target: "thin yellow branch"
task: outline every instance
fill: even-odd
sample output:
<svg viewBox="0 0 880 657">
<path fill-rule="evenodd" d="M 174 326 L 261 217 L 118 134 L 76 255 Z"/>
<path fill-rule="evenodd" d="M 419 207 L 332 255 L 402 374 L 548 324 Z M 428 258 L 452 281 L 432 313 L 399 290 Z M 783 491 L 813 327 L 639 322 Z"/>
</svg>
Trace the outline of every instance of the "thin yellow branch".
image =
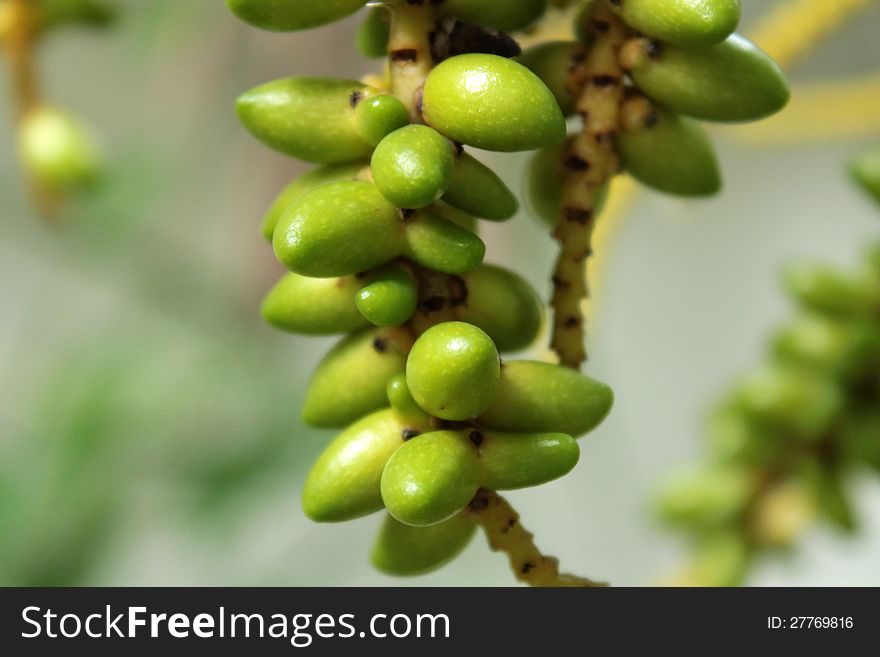
<svg viewBox="0 0 880 657">
<path fill-rule="evenodd" d="M 420 95 L 426 79 L 434 64 L 432 57 L 429 34 L 435 29 L 435 17 L 431 6 L 428 2 L 421 4 L 397 3 L 390 6 L 392 10 L 388 54 L 392 92 L 405 104 L 413 122 L 421 122 Z"/>
</svg>

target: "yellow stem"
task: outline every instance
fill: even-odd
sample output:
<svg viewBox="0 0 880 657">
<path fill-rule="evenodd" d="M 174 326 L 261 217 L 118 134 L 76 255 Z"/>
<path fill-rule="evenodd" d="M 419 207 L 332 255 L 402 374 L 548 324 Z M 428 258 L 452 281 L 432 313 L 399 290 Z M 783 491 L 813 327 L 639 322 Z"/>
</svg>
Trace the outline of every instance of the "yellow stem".
<svg viewBox="0 0 880 657">
<path fill-rule="evenodd" d="M 402 2 L 391 5 L 391 21 L 388 54 L 392 91 L 405 105 L 413 122 L 421 122 L 420 96 L 426 79 L 434 64 L 431 51 L 429 34 L 435 29 L 435 18 L 431 5 L 427 2 L 416 4 Z"/>
</svg>

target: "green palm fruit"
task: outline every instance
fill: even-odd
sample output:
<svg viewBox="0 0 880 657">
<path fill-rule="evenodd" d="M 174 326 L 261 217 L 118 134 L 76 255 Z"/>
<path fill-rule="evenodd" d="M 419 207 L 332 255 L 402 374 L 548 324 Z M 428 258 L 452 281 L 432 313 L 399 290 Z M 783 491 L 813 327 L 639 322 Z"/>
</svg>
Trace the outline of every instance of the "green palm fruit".
<svg viewBox="0 0 880 657">
<path fill-rule="evenodd" d="M 758 422 L 736 403 L 727 403 L 713 412 L 708 420 L 708 436 L 719 459 L 723 462 L 771 463 L 785 451 L 788 445 L 776 432 L 767 427 L 764 423 Z"/>
<path fill-rule="evenodd" d="M 413 397 L 422 408 L 433 416 L 446 420 L 461 421 L 476 417 L 486 409 L 492 401 L 500 374 L 500 359 L 494 343 L 486 333 L 475 326 L 462 322 L 445 322 L 429 329 L 418 338 L 409 355 L 406 366 L 406 380 Z"/>
<path fill-rule="evenodd" d="M 514 216 L 518 209 L 518 202 L 515 196 L 499 177 L 489 168 L 468 154 L 463 152 L 456 160 L 448 187 L 443 197 L 444 201 L 468 213 L 485 219 L 499 221 L 508 219 Z"/>
<path fill-rule="evenodd" d="M 558 143 L 565 138 L 566 131 L 565 120 L 551 92 L 541 80 L 525 67 L 511 60 L 488 54 L 464 54 L 447 59 L 432 70 L 425 84 L 423 98 L 423 113 L 427 123 L 451 139 L 483 149 L 504 152 L 530 150 Z"/>
<path fill-rule="evenodd" d="M 654 107 L 644 98 L 637 97 L 627 101 L 622 112 L 624 119 L 623 127 L 616 139 L 616 147 L 624 167 L 632 176 L 646 185 L 667 193 L 688 196 L 702 196 L 716 194 L 722 185 L 717 161 L 712 144 L 702 126 L 695 120 L 684 118 L 658 107 Z"/>
<path fill-rule="evenodd" d="M 737 399 L 744 409 L 753 416 L 776 427 L 794 432 L 801 439 L 812 440 L 820 438 L 839 414 L 844 402 L 840 388 L 832 380 L 802 368 L 778 364 L 766 366 L 746 378 L 738 390 Z"/>
<path fill-rule="evenodd" d="M 817 312 L 836 316 L 851 317 L 876 317 L 880 311 L 880 281 L 843 274 L 832 268 L 803 262 L 787 268 L 785 275 L 785 283 L 788 290 L 799 302 L 808 308 Z"/>
<path fill-rule="evenodd" d="M 390 33 L 390 18 L 386 7 L 376 7 L 370 9 L 358 30 L 355 43 L 358 50 L 365 58 L 378 58 L 386 56 L 387 52 Z"/>
<path fill-rule="evenodd" d="M 852 503 L 851 495 L 845 486 L 841 472 L 834 470 L 829 470 L 827 465 L 817 462 L 812 462 L 805 468 L 804 475 L 810 489 L 815 498 L 819 512 L 839 529 L 845 532 L 853 532 L 857 527 L 856 513 Z"/>
<path fill-rule="evenodd" d="M 434 0 L 440 15 L 446 17 L 453 17 L 469 23 L 473 23 L 509 32 L 523 29 L 528 26 L 545 12 L 548 0 L 440 0 Z"/>
<path fill-rule="evenodd" d="M 777 335 L 774 346 L 776 355 L 797 364 L 807 365 L 837 376 L 850 377 L 857 376 L 880 363 L 880 331 L 870 324 L 856 321 L 843 321 L 818 315 L 808 315 L 800 318 L 784 329 Z"/>
<path fill-rule="evenodd" d="M 459 514 L 443 522 L 427 527 L 413 527 L 399 522 L 387 514 L 371 553 L 371 563 L 379 570 L 391 575 L 406 576 L 423 574 L 439 568 L 457 556 L 470 542 L 477 528 L 476 520 L 465 514 Z"/>
<path fill-rule="evenodd" d="M 385 137 L 409 124 L 409 116 L 405 107 L 401 101 L 391 94 L 381 94 L 360 101 L 357 105 L 355 114 L 357 129 L 363 139 L 372 146 L 377 146 Z"/>
<path fill-rule="evenodd" d="M 234 14 L 244 22 L 263 29 L 274 31 L 295 31 L 308 29 L 330 23 L 352 14 L 365 5 L 368 0 L 227 0 L 227 4 Z"/>
<path fill-rule="evenodd" d="M 388 400 L 396 416 L 403 424 L 413 427 L 430 426 L 431 417 L 414 401 L 407 385 L 405 374 L 399 374 L 392 377 L 388 382 L 386 389 Z"/>
<path fill-rule="evenodd" d="M 114 6 L 98 0 L 40 0 L 36 19 L 37 23 L 36 30 L 43 31 L 58 26 L 70 24 L 77 24 L 98 27 L 102 27 L 112 22 L 117 16 L 117 11 Z"/>
<path fill-rule="evenodd" d="M 850 419 L 841 444 L 847 447 L 851 455 L 857 460 L 876 470 L 880 470 L 880 434 L 880 410 L 874 409 Z"/>
<path fill-rule="evenodd" d="M 735 466 L 727 465 L 681 471 L 672 476 L 662 491 L 659 502 L 659 513 L 668 522 L 703 529 L 719 527 L 735 521 L 738 515 L 742 513 L 756 489 L 755 484 L 748 470 Z"/>
<path fill-rule="evenodd" d="M 275 228 L 282 215 L 293 202 L 305 194 L 326 184 L 354 179 L 369 165 L 365 163 L 348 163 L 337 165 L 326 165 L 318 167 L 301 176 L 286 186 L 278 196 L 262 220 L 261 235 L 271 242 L 273 237 Z"/>
<path fill-rule="evenodd" d="M 354 276 L 335 278 L 307 278 L 294 273 L 287 273 L 275 286 L 264 299 L 261 309 L 262 316 L 270 324 L 282 330 L 309 335 L 327 335 L 351 332 L 369 325 L 369 321 L 359 312 L 355 299 L 363 283 Z"/>
<path fill-rule="evenodd" d="M 690 48 L 641 40 L 637 52 L 630 53 L 625 57 L 630 74 L 638 87 L 646 94 L 670 110 L 693 117 L 714 121 L 731 122 L 756 120 L 779 111 L 787 102 L 790 94 L 785 77 L 778 65 L 760 49 L 745 38 L 734 34 L 721 43 L 703 48 Z"/>
<path fill-rule="evenodd" d="M 467 298 L 464 304 L 456 308 L 457 318 L 461 321 L 476 325 L 488 334 L 500 352 L 511 352 L 526 348 L 534 341 L 540 330 L 543 319 L 543 305 L 537 293 L 525 279 L 506 269 L 492 265 L 483 265 L 462 276 L 467 290 Z"/>
<path fill-rule="evenodd" d="M 448 431 L 435 431 L 418 436 L 406 442 L 394 452 L 384 469 L 381 480 L 382 499 L 389 513 L 397 520 L 408 525 L 420 527 L 433 525 L 449 519 L 464 509 L 475 496 L 485 476 L 477 451 L 468 439 L 466 432 Z"/>
<path fill-rule="evenodd" d="M 494 399 L 488 409 L 478 417 L 478 422 L 483 426 L 504 431 L 564 433 L 576 437 L 582 436 L 597 426 L 609 412 L 613 403 L 613 392 L 608 386 L 562 366 L 534 361 L 505 362 L 501 369 L 501 376 Z"/>
<path fill-rule="evenodd" d="M 414 313 L 418 299 L 418 285 L 411 273 L 401 265 L 391 264 L 371 273 L 365 284 L 357 293 L 355 301 L 357 310 L 375 326 L 393 326 L 405 323 Z"/>
<path fill-rule="evenodd" d="M 740 0 L 619 0 L 611 3 L 627 24 L 649 37 L 684 46 L 703 46 L 721 42 L 733 33 L 739 22 L 741 14 Z"/>
<path fill-rule="evenodd" d="M 880 147 L 875 146 L 857 156 L 850 164 L 850 172 L 856 182 L 876 200 L 880 202 Z"/>
<path fill-rule="evenodd" d="M 357 106 L 366 99 L 380 93 L 356 81 L 329 78 L 297 77 L 272 81 L 243 93 L 236 101 L 236 112 L 241 122 L 258 139 L 271 148 L 302 160 L 323 164 L 334 164 L 364 160 L 370 156 L 373 146 L 360 135 L 357 119 Z"/>
<path fill-rule="evenodd" d="M 100 156 L 90 134 L 76 119 L 59 109 L 47 106 L 42 106 L 28 113 L 21 124 L 19 135 L 19 147 L 24 165 L 31 176 L 43 186 L 57 192 L 68 192 L 91 187 L 97 180 L 100 173 Z"/>
<path fill-rule="evenodd" d="M 402 254 L 426 267 L 450 274 L 462 274 L 472 270 L 482 263 L 485 253 L 485 245 L 475 233 L 429 209 L 415 211 L 405 222 L 405 234 L 406 244 Z"/>
<path fill-rule="evenodd" d="M 404 444 L 404 432 L 407 428 L 400 423 L 391 410 L 385 409 L 371 414 L 357 421 L 336 437 L 320 456 L 307 476 L 302 495 L 303 510 L 308 517 L 319 522 L 340 522 L 372 513 L 383 508 L 380 486 L 383 471 L 392 454 Z"/>
<path fill-rule="evenodd" d="M 582 51 L 582 45 L 569 41 L 552 41 L 536 45 L 526 50 L 518 57 L 518 61 L 529 69 L 543 81 L 552 92 L 560 108 L 565 116 L 572 116 L 576 110 L 576 99 L 568 88 L 567 80 L 574 56 Z"/>
<path fill-rule="evenodd" d="M 383 139 L 374 152 L 371 162 L 374 184 L 387 198 L 400 208 L 417 209 L 425 207 L 435 202 L 446 192 L 453 172 L 454 156 L 451 144 L 435 130 L 423 125 L 409 125 L 393 132 Z"/>
<path fill-rule="evenodd" d="M 486 472 L 486 479 L 483 485 L 491 490 L 509 490 L 539 485 L 561 477 L 571 471 L 579 460 L 580 450 L 575 439 L 565 434 L 555 433 L 504 433 L 488 431 L 484 432 L 472 432 L 469 438 L 474 442 L 478 440 L 480 457 Z"/>
<path fill-rule="evenodd" d="M 477 218 L 470 214 L 441 200 L 431 208 L 434 213 L 471 233 L 478 234 L 479 227 Z"/>
<path fill-rule="evenodd" d="M 701 540 L 695 552 L 693 570 L 694 584 L 706 587 L 731 587 L 741 585 L 746 575 L 750 558 L 750 552 L 749 547 L 744 538 L 735 531 L 727 531 L 711 534 Z"/>
<path fill-rule="evenodd" d="M 386 388 L 388 381 L 405 370 L 405 357 L 392 342 L 376 329 L 368 329 L 344 338 L 324 358 L 316 370 L 309 385 L 302 411 L 302 418 L 306 424 L 317 427 L 336 428 L 342 427 L 372 411 L 387 406 Z"/>
</svg>

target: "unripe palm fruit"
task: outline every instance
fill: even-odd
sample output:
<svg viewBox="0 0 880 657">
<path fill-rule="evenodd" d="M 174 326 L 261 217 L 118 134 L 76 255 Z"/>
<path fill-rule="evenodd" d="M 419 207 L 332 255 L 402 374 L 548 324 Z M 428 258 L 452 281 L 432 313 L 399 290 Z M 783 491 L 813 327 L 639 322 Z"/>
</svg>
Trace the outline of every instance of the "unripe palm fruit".
<svg viewBox="0 0 880 657">
<path fill-rule="evenodd" d="M 851 174 L 858 184 L 873 197 L 876 201 L 880 202 L 880 147 L 875 146 L 870 149 L 862 153 L 853 160 L 850 164 L 850 170 Z"/>
<path fill-rule="evenodd" d="M 812 310 L 833 316 L 850 317 L 876 317 L 880 309 L 880 281 L 872 280 L 869 276 L 861 277 L 851 276 L 821 265 L 803 263 L 788 267 L 785 273 L 785 283 L 788 291 L 800 303 Z"/>
<path fill-rule="evenodd" d="M 514 361 L 504 363 L 496 393 L 491 405 L 478 417 L 478 422 L 483 426 L 505 431 L 564 433 L 576 437 L 583 435 L 597 426 L 609 412 L 613 403 L 613 391 L 604 384 L 584 376 L 570 369 L 554 364 L 532 361 Z"/>
<path fill-rule="evenodd" d="M 259 140 L 271 148 L 302 160 L 324 164 L 335 164 L 367 159 L 371 153 L 373 146 L 360 135 L 356 119 L 357 106 L 367 98 L 379 93 L 357 81 L 328 78 L 298 77 L 272 81 L 243 93 L 236 101 L 236 112 L 241 122 Z"/>
<path fill-rule="evenodd" d="M 857 529 L 857 520 L 851 494 L 847 489 L 841 472 L 837 470 L 831 470 L 827 464 L 819 462 L 811 462 L 806 465 L 803 473 L 808 485 L 816 500 L 819 512 L 839 529 L 849 533 Z"/>
<path fill-rule="evenodd" d="M 711 414 L 708 422 L 707 433 L 714 450 L 720 461 L 727 461 L 753 463 L 772 463 L 781 456 L 788 446 L 779 434 L 751 416 L 735 403 L 726 403 Z"/>
<path fill-rule="evenodd" d="M 356 306 L 362 315 L 376 326 L 392 326 L 404 324 L 414 313 L 418 299 L 418 286 L 410 271 L 399 265 L 391 264 L 372 272 L 363 286 L 357 293 L 355 300 Z"/>
<path fill-rule="evenodd" d="M 625 169 L 639 181 L 662 192 L 686 196 L 703 196 L 715 194 L 721 189 L 721 179 L 716 156 L 712 144 L 703 128 L 697 121 L 682 117 L 651 104 L 648 100 L 642 97 L 635 97 L 628 100 L 622 108 L 623 126 L 616 139 L 617 150 Z"/>
<path fill-rule="evenodd" d="M 692 569 L 693 584 L 702 587 L 729 587 L 741 585 L 745 577 L 750 559 L 749 547 L 740 533 L 733 531 L 723 531 L 716 533 L 712 533 L 702 539 L 695 552 Z"/>
<path fill-rule="evenodd" d="M 459 514 L 443 522 L 427 527 L 413 527 L 399 522 L 387 514 L 371 553 L 371 563 L 379 570 L 391 575 L 406 576 L 423 574 L 439 568 L 457 556 L 470 542 L 477 528 L 476 520 L 465 514 Z"/>
<path fill-rule="evenodd" d="M 622 56 L 632 78 L 641 91 L 667 108 L 681 114 L 712 121 L 732 122 L 756 120 L 777 112 L 785 106 L 790 94 L 783 72 L 770 57 L 747 39 L 735 34 L 721 43 L 703 48 L 691 48 L 653 42 L 643 39 L 635 40 L 626 45 Z"/>
<path fill-rule="evenodd" d="M 318 167 L 301 176 L 286 186 L 278 196 L 262 220 L 261 235 L 271 242 L 273 237 L 275 228 L 282 215 L 293 202 L 305 194 L 326 184 L 355 179 L 369 164 L 359 162 L 334 165 L 326 165 Z"/>
<path fill-rule="evenodd" d="M 404 424 L 411 427 L 417 427 L 430 426 L 431 418 L 414 400 L 407 385 L 405 374 L 401 373 L 392 377 L 388 382 L 386 389 L 388 400 L 397 418 Z"/>
<path fill-rule="evenodd" d="M 684 46 L 701 46 L 710 45 L 722 41 L 733 33 L 739 22 L 741 14 L 740 0 L 617 0 L 611 2 L 612 7 L 618 12 L 627 24 L 649 37 Z"/>
<path fill-rule="evenodd" d="M 340 522 L 372 513 L 381 509 L 383 505 L 380 489 L 382 473 L 392 454 L 404 444 L 403 432 L 406 428 L 397 420 L 391 410 L 386 409 L 371 414 L 354 423 L 334 439 L 318 459 L 307 476 L 302 497 L 302 504 L 305 514 L 313 520 L 320 522 Z"/>
<path fill-rule="evenodd" d="M 433 0 L 441 16 L 457 18 L 466 22 L 496 28 L 507 32 L 520 30 L 528 26 L 545 12 L 547 5 L 547 0 L 440 0 Z"/>
<path fill-rule="evenodd" d="M 441 200 L 435 204 L 431 209 L 434 213 L 454 224 L 476 235 L 479 233 L 479 223 L 476 217 L 456 207 Z"/>
<path fill-rule="evenodd" d="M 307 278 L 294 273 L 288 273 L 277 283 L 264 300 L 261 309 L 262 316 L 268 323 L 283 330 L 306 335 L 330 335 L 340 333 L 348 333 L 367 326 L 370 322 L 359 312 L 355 299 L 362 286 L 362 282 L 354 276 L 335 278 Z"/>
<path fill-rule="evenodd" d="M 544 82 L 553 94 L 561 110 L 566 117 L 575 113 L 576 100 L 568 88 L 567 80 L 574 56 L 582 50 L 582 45 L 569 41 L 552 41 L 539 44 L 527 49 L 516 59 L 522 64 L 528 68 Z"/>
<path fill-rule="evenodd" d="M 374 7 L 369 10 L 356 35 L 355 43 L 358 50 L 365 58 L 378 58 L 386 56 L 387 52 L 390 33 L 390 19 L 388 10 L 384 7 Z"/>
<path fill-rule="evenodd" d="M 464 211 L 485 219 L 500 221 L 513 217 L 518 209 L 518 201 L 511 191 L 493 171 L 467 153 L 462 153 L 455 160 L 453 171 L 447 190 L 443 197 L 444 201 Z"/>
<path fill-rule="evenodd" d="M 667 522 L 704 529 L 719 527 L 734 521 L 744 509 L 755 489 L 754 483 L 747 469 L 729 465 L 678 472 L 668 481 L 661 493 L 659 504 L 659 512 Z"/>
<path fill-rule="evenodd" d="M 36 31 L 42 31 L 63 25 L 77 24 L 95 27 L 102 27 L 114 21 L 117 16 L 117 8 L 99 0 L 39 0 L 39 10 L 36 15 Z"/>
<path fill-rule="evenodd" d="M 387 406 L 386 388 L 388 381 L 394 376 L 404 372 L 406 359 L 394 344 L 375 329 L 368 329 L 347 337 L 337 344 L 323 359 L 311 379 L 303 406 L 302 417 L 306 424 L 317 427 L 332 428 L 342 427 L 372 411 Z"/>
<path fill-rule="evenodd" d="M 808 315 L 799 318 L 784 329 L 775 337 L 774 350 L 777 356 L 793 363 L 815 367 L 818 371 L 847 378 L 859 376 L 880 364 L 880 329 L 866 322 L 841 320 L 818 315 Z"/>
<path fill-rule="evenodd" d="M 54 107 L 42 106 L 33 110 L 26 115 L 21 125 L 19 135 L 19 147 L 24 165 L 29 174 L 43 186 L 57 192 L 67 192 L 87 188 L 95 183 L 100 173 L 100 158 L 96 147 L 89 133 L 75 118 Z"/>
<path fill-rule="evenodd" d="M 435 202 L 446 192 L 453 173 L 454 156 L 451 144 L 435 130 L 423 125 L 410 125 L 392 132 L 380 142 L 373 154 L 371 164 L 374 183 L 384 196 L 400 208 L 417 209 L 425 207 Z"/>
<path fill-rule="evenodd" d="M 557 433 L 506 433 L 486 431 L 479 433 L 479 452 L 486 474 L 483 486 L 493 490 L 509 490 L 539 485 L 560 478 L 572 470 L 579 460 L 580 451 L 576 440 L 569 435 Z M 469 437 L 474 442 L 473 431 Z"/>
<path fill-rule="evenodd" d="M 409 124 L 409 116 L 405 107 L 401 101 L 391 94 L 381 94 L 358 101 L 356 109 L 356 122 L 358 131 L 363 139 L 372 146 L 378 145 L 385 137 Z"/>
<path fill-rule="evenodd" d="M 541 80 L 521 64 L 495 55 L 485 54 L 464 54 L 447 59 L 432 70 L 425 84 L 423 98 L 423 112 L 426 122 L 450 139 L 484 149 L 505 152 L 530 150 L 558 143 L 565 138 L 566 130 L 565 121 L 552 93 Z"/>
<path fill-rule="evenodd" d="M 447 520 L 465 508 L 476 494 L 485 476 L 477 451 L 467 438 L 466 433 L 454 431 L 436 431 L 417 436 L 402 445 L 390 458 L 382 475 L 381 484 L 382 499 L 389 513 L 397 520 L 408 525 L 420 527 L 433 525 Z"/>
<path fill-rule="evenodd" d="M 415 212 L 404 220 L 405 226 L 405 247 L 402 254 L 429 268 L 451 274 L 462 274 L 472 270 L 482 262 L 485 255 L 485 245 L 475 233 L 445 218 L 438 213 L 427 208 Z"/>
<path fill-rule="evenodd" d="M 458 320 L 478 326 L 490 336 L 499 351 L 508 352 L 520 350 L 529 346 L 538 335 L 543 319 L 543 305 L 537 293 L 526 280 L 506 269 L 492 265 L 483 265 L 462 276 L 467 290 L 467 297 L 464 304 L 455 308 Z"/>
<path fill-rule="evenodd" d="M 273 31 L 295 31 L 308 29 L 330 23 L 352 14 L 365 5 L 368 0 L 227 0 L 227 4 L 236 16 L 247 23 L 260 28 Z"/>
<path fill-rule="evenodd" d="M 863 462 L 876 470 L 880 471 L 880 441 L 878 437 L 880 433 L 880 409 L 874 409 L 850 419 L 845 430 L 843 444 L 851 456 Z"/>
<path fill-rule="evenodd" d="M 494 397 L 500 374 L 500 361 L 497 349 L 491 338 L 483 331 L 475 326 L 462 322 L 445 322 L 429 329 L 417 339 L 407 359 L 406 372 L 407 383 L 416 402 L 427 412 L 436 417 L 447 420 L 460 421 L 476 417 L 488 407 Z"/>
<path fill-rule="evenodd" d="M 542 223 L 551 228 L 555 228 L 560 220 L 562 210 L 563 192 L 565 184 L 565 172 L 561 156 L 567 144 L 561 144 L 539 150 L 530 159 L 526 175 L 526 199 L 532 215 Z M 606 203 L 609 187 L 606 183 L 601 189 L 594 214 L 600 214 Z"/>
</svg>

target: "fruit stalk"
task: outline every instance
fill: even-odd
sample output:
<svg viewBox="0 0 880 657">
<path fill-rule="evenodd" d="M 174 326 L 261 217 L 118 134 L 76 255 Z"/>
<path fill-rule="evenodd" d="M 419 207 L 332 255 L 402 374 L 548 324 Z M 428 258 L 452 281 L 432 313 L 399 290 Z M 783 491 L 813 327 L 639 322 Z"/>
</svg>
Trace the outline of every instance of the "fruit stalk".
<svg viewBox="0 0 880 657">
<path fill-rule="evenodd" d="M 619 64 L 619 50 L 631 32 L 603 0 L 595 3 L 588 20 L 594 42 L 587 50 L 576 55 L 569 75 L 568 86 L 577 100 L 577 110 L 583 119 L 582 129 L 563 152 L 563 166 L 565 173 L 562 210 L 554 235 L 561 248 L 553 277 L 554 291 L 551 303 L 554 317 L 551 347 L 558 355 L 562 365 L 578 370 L 587 357 L 585 346 L 585 320 L 582 305 L 590 293 L 586 273 L 586 260 L 591 254 L 591 242 L 597 216 L 596 210 L 602 190 L 619 169 L 619 160 L 614 147 L 614 138 L 619 128 L 619 110 L 624 97 L 624 73 Z"/>
<path fill-rule="evenodd" d="M 433 66 L 430 42 L 430 34 L 435 28 L 434 16 L 430 5 L 423 0 L 401 2 L 390 5 L 391 13 L 391 20 L 388 55 L 392 91 L 406 107 L 412 121 L 421 122 L 420 94 L 426 79 Z"/>
</svg>

